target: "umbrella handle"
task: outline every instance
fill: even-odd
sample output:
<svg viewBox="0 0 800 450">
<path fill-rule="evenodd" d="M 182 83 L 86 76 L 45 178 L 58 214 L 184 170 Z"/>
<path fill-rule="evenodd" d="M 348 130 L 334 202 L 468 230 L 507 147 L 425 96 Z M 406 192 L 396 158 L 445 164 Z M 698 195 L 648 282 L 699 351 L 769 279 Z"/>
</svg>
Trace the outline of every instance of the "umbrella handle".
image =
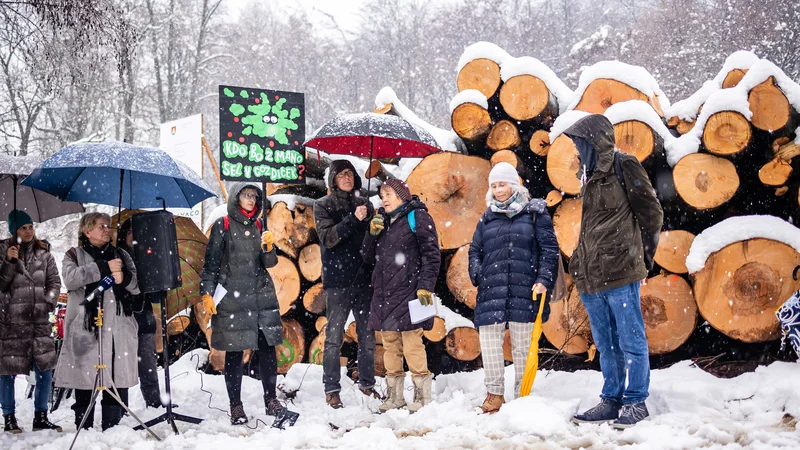
<svg viewBox="0 0 800 450">
<path fill-rule="evenodd" d="M 166 203 L 164 198 L 160 197 L 156 197 L 157 200 L 161 200 L 162 204 L 162 209 L 165 210 L 166 210 Z"/>
</svg>

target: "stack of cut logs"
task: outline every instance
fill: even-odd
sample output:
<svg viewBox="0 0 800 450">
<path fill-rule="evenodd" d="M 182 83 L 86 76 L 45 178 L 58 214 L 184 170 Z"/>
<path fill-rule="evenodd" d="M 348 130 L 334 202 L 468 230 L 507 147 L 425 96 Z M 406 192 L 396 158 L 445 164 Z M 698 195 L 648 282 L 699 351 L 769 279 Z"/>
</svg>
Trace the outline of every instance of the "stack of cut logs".
<svg viewBox="0 0 800 450">
<path fill-rule="evenodd" d="M 655 258 L 656 265 L 641 291 L 641 303 L 651 355 L 662 355 L 675 351 L 700 329 L 698 322 L 700 315 L 720 333 L 743 342 L 768 342 L 780 337 L 773 311 L 800 283 L 791 280 L 791 270 L 800 260 L 799 252 L 782 242 L 760 238 L 735 242 L 709 255 L 704 268 L 690 275 L 685 261 L 697 233 L 733 215 L 769 214 L 788 220 L 798 220 L 800 145 L 793 141 L 799 117 L 776 78 L 765 79 L 747 92 L 751 115 L 714 106 L 715 112 L 706 118 L 700 111 L 692 121 L 670 115 L 670 106 L 658 89 L 638 89 L 620 81 L 611 73 L 585 81 L 573 101 L 573 108 L 560 116 L 558 102 L 543 80 L 525 74 L 501 80 L 502 64 L 483 57 L 464 63 L 457 77 L 457 89 L 479 91 L 487 101 L 461 101 L 451 111 L 452 130 L 463 139 L 467 153 L 441 152 L 423 158 L 405 179 L 411 190 L 425 202 L 436 223 L 444 259 L 436 292 L 453 315 L 465 318 L 448 325 L 444 315 L 436 320 L 436 327 L 425 335 L 430 361 L 450 360 L 449 368 L 467 369 L 480 366 L 480 347 L 477 332 L 469 323 L 478 293 L 468 277 L 468 247 L 483 210 L 489 171 L 500 160 L 513 164 L 533 196 L 546 198 L 566 266 L 576 246 L 580 230 L 581 207 L 577 149 L 569 137 L 559 133 L 550 143 L 550 133 L 560 121 L 590 113 L 604 114 L 613 105 L 634 100 L 647 104 L 649 119 L 634 117 L 613 121 L 618 149 L 637 156 L 648 173 L 665 210 L 665 221 Z M 277 349 L 282 374 L 295 362 L 321 363 L 326 333 L 325 295 L 321 285 L 320 250 L 313 219 L 313 200 L 326 194 L 322 181 L 331 157 L 313 155 L 306 173 L 318 181 L 306 186 L 269 185 L 268 195 L 293 194 L 292 205 L 275 200 L 267 220 L 269 229 L 275 233 L 281 263 L 270 271 L 276 286 L 284 320 L 284 343 Z M 554 349 L 571 354 L 594 353 L 588 316 L 568 275 L 569 297 L 551 305 L 551 317 L 544 325 L 544 337 Z M 379 181 L 394 176 L 397 160 L 374 161 L 366 175 Z M 736 69 L 728 75 L 716 96 L 734 95 L 733 86 L 746 79 L 746 70 Z M 404 115 L 406 105 L 378 104 L 375 113 Z M 696 137 L 699 144 L 672 162 L 669 157 Z M 213 350 L 210 359 L 215 369 L 222 369 L 223 353 Z M 355 324 L 348 322 L 345 341 L 356 342 Z M 382 375 L 382 348 L 378 337 L 376 369 Z M 207 329 L 201 304 L 194 307 L 202 329 Z M 696 121 L 703 124 L 702 134 L 693 129 Z"/>
</svg>

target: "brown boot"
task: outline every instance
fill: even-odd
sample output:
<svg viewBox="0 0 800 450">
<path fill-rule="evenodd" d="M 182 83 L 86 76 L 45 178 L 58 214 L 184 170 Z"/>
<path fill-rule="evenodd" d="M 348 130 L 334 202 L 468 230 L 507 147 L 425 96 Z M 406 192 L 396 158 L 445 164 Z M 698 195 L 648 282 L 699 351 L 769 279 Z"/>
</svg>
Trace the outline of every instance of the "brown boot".
<svg viewBox="0 0 800 450">
<path fill-rule="evenodd" d="M 372 397 L 381 401 L 385 400 L 385 396 L 382 395 L 377 391 L 373 388 L 369 388 L 363 389 L 364 388 L 359 388 L 360 392 L 364 395 L 368 397 Z"/>
<path fill-rule="evenodd" d="M 489 393 L 483 403 L 480 407 L 484 414 L 493 414 L 499 411 L 499 410 L 504 403 L 504 397 L 501 395 L 496 395 Z"/>
<path fill-rule="evenodd" d="M 340 409 L 344 407 L 340 397 L 339 392 L 333 392 L 329 393 L 326 393 L 326 403 L 334 409 Z"/>
</svg>

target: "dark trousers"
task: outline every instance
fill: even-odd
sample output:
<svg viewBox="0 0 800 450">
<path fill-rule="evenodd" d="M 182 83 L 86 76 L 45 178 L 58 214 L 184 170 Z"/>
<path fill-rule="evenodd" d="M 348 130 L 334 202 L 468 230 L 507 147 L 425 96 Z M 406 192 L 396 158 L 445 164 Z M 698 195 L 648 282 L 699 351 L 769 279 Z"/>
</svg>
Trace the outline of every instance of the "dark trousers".
<svg viewBox="0 0 800 450">
<path fill-rule="evenodd" d="M 258 357 L 259 371 L 264 392 L 265 401 L 269 398 L 276 396 L 277 371 L 277 358 L 275 346 L 269 346 L 263 333 L 259 332 L 259 340 L 257 353 Z M 242 403 L 241 398 L 241 388 L 243 372 L 243 351 L 227 351 L 225 357 L 224 377 L 231 407 Z"/>
<path fill-rule="evenodd" d="M 354 316 L 358 340 L 358 348 L 357 357 L 360 388 L 365 389 L 375 387 L 375 333 L 367 328 L 370 310 L 371 292 L 369 288 L 357 288 L 326 288 L 326 316 L 328 320 L 324 345 L 323 366 L 323 377 L 324 389 L 326 393 L 337 392 L 341 390 L 340 381 L 341 374 L 340 355 L 346 322 L 351 310 Z"/>
<path fill-rule="evenodd" d="M 140 388 L 147 406 L 157 408 L 162 406 L 160 395 L 160 390 L 158 378 L 157 355 L 155 347 L 155 334 L 141 334 L 138 340 L 138 373 L 140 384 Z"/>
<path fill-rule="evenodd" d="M 125 411 L 114 398 L 109 395 L 108 390 L 104 390 L 100 402 L 101 406 L 102 424 L 102 431 L 117 425 L 120 421 Z M 72 408 L 75 413 L 75 421 L 77 427 L 79 425 L 90 403 L 93 390 L 75 389 L 75 402 Z M 84 425 L 85 430 L 93 427 L 94 420 L 94 408 L 88 412 L 88 417 Z M 117 390 L 121 399 L 126 406 L 128 405 L 128 388 L 118 388 Z"/>
</svg>

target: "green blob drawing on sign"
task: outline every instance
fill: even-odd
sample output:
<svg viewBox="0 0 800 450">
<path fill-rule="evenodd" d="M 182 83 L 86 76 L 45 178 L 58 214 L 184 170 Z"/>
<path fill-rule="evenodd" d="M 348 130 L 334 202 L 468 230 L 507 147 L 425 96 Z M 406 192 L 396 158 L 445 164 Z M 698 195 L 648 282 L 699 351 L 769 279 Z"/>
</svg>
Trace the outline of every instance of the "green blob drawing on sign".
<svg viewBox="0 0 800 450">
<path fill-rule="evenodd" d="M 242 90 L 240 93 L 240 96 L 243 98 L 248 98 L 249 96 L 248 92 L 246 90 Z"/>
<path fill-rule="evenodd" d="M 228 88 L 225 88 L 224 91 L 223 90 L 225 96 L 230 97 L 234 97 L 234 95 L 233 91 Z"/>
<path fill-rule="evenodd" d="M 243 124 L 252 125 L 252 133 L 262 138 L 273 138 L 279 143 L 284 145 L 288 144 L 287 130 L 297 130 L 298 126 L 294 119 L 300 116 L 299 110 L 295 108 L 290 112 L 283 109 L 283 105 L 287 100 L 281 97 L 274 106 L 270 106 L 269 98 L 262 92 L 260 104 L 247 106 L 247 110 L 252 114 L 241 118 Z"/>
<path fill-rule="evenodd" d="M 245 107 L 237 103 L 235 103 L 231 105 L 229 109 L 230 111 L 234 116 L 238 116 L 245 112 Z"/>
</svg>

